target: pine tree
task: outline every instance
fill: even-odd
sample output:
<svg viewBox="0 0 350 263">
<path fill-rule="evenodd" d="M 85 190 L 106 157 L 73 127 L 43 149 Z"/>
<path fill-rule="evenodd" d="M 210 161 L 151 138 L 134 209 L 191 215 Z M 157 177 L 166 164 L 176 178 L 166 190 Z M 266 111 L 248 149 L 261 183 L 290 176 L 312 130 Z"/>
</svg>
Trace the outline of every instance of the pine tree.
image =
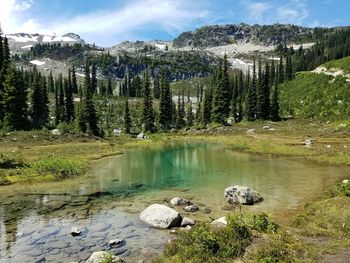
<svg viewBox="0 0 350 263">
<path fill-rule="evenodd" d="M 66 113 L 65 104 L 65 97 L 64 90 L 63 79 L 62 74 L 59 75 L 58 84 L 58 89 L 59 101 L 58 99 L 59 114 L 58 123 L 64 122 L 65 120 Z"/>
<path fill-rule="evenodd" d="M 55 90 L 54 88 L 55 94 L 54 92 L 55 100 L 55 125 L 57 126 L 60 122 L 60 113 L 59 96 L 59 84 L 57 79 L 56 78 L 55 85 Z"/>
<path fill-rule="evenodd" d="M 90 63 L 86 62 L 85 71 L 85 77 L 84 81 L 85 89 L 85 112 L 87 131 L 92 134 L 96 136 L 100 136 L 100 131 L 97 124 L 98 120 L 93 99 L 93 95 L 97 88 L 96 67 L 94 63 L 92 64 L 91 75 L 91 80 L 90 77 L 90 73 L 89 64 Z"/>
<path fill-rule="evenodd" d="M 27 109 L 27 88 L 24 83 L 22 74 L 13 67 L 9 67 L 3 83 L 3 88 L 1 105 L 4 111 L 3 122 L 3 128 L 6 130 L 22 130 L 28 128 Z"/>
<path fill-rule="evenodd" d="M 96 65 L 95 63 L 92 63 L 91 70 L 91 89 L 92 95 L 96 93 L 97 93 L 97 86 Z"/>
<path fill-rule="evenodd" d="M 203 103 L 203 107 L 202 114 L 203 114 L 202 119 L 203 124 L 205 125 L 211 122 L 212 103 L 212 87 L 211 89 L 210 87 L 205 90 L 205 94 Z"/>
<path fill-rule="evenodd" d="M 186 110 L 186 126 L 189 127 L 193 126 L 194 120 L 193 110 L 192 103 L 190 100 L 188 100 Z"/>
<path fill-rule="evenodd" d="M 71 72 L 71 77 L 72 85 L 71 83 L 72 88 L 72 92 L 73 94 L 77 94 L 78 92 L 78 88 L 76 76 L 76 71 L 74 65 L 73 66 Z"/>
<path fill-rule="evenodd" d="M 175 127 L 178 129 L 183 129 L 181 128 L 185 127 L 186 123 L 184 119 L 185 117 L 185 112 L 183 103 L 182 102 L 181 95 L 179 92 L 178 97 L 177 109 L 176 122 Z"/>
<path fill-rule="evenodd" d="M 69 79 L 64 79 L 65 100 L 65 121 L 68 123 L 74 121 L 75 113 L 73 95 L 72 82 L 69 76 Z"/>
<path fill-rule="evenodd" d="M 278 80 L 278 84 L 280 84 L 284 82 L 284 69 L 283 60 L 283 56 L 281 55 L 280 57 L 278 71 L 278 77 L 277 75 Z"/>
<path fill-rule="evenodd" d="M 10 64 L 10 51 L 8 41 L 8 40 L 5 36 L 3 46 L 3 52 L 2 50 L 3 55 L 2 60 L 2 74 L 5 75 L 6 75 L 7 69 L 9 68 Z"/>
<path fill-rule="evenodd" d="M 41 86 L 42 99 L 43 103 L 42 108 L 42 120 L 44 125 L 47 125 L 49 122 L 50 113 L 49 104 L 48 89 L 46 79 L 44 76 L 40 79 L 42 79 Z"/>
<path fill-rule="evenodd" d="M 256 111 L 257 97 L 256 93 L 257 87 L 256 68 L 256 64 L 254 60 L 253 67 L 253 73 L 251 85 L 250 83 L 248 87 L 247 99 L 246 108 L 247 106 L 246 112 L 248 121 L 254 121 L 256 118 Z"/>
<path fill-rule="evenodd" d="M 213 101 L 212 112 L 212 116 L 211 114 L 212 121 L 222 124 L 226 124 L 226 119 L 229 115 L 230 111 L 230 88 L 229 75 L 228 71 L 229 67 L 226 54 L 225 54 L 223 66 L 221 70 L 221 74 L 219 75 L 218 84 L 214 92 Z"/>
<path fill-rule="evenodd" d="M 107 87 L 107 95 L 111 95 L 109 96 L 113 95 L 112 84 L 111 78 L 108 78 Z"/>
<path fill-rule="evenodd" d="M 127 97 L 125 100 L 124 109 L 124 129 L 127 134 L 129 134 L 131 130 L 131 120 L 129 108 L 128 101 Z"/>
<path fill-rule="evenodd" d="M 31 88 L 32 92 L 31 97 L 31 111 L 32 125 L 34 129 L 41 129 L 43 126 L 42 114 L 43 102 L 42 90 L 40 84 L 40 77 L 37 71 L 36 70 L 31 74 L 33 74 L 33 78 L 31 84 Z"/>
<path fill-rule="evenodd" d="M 161 95 L 161 86 L 160 81 L 158 77 L 155 77 L 154 80 L 154 89 L 153 87 L 154 97 L 156 99 L 160 99 Z M 162 77 L 163 79 L 163 76 Z"/>
<path fill-rule="evenodd" d="M 143 98 L 142 122 L 144 127 L 144 131 L 147 132 L 151 132 L 151 133 L 155 131 L 155 123 L 154 125 L 155 120 L 153 108 L 152 96 L 151 94 L 149 76 L 147 70 L 144 72 L 143 85 L 143 92 L 144 100 Z"/>
<path fill-rule="evenodd" d="M 280 117 L 279 112 L 280 108 L 279 107 L 278 88 L 278 84 L 277 83 L 274 87 L 274 88 L 271 99 L 271 112 L 270 116 L 272 121 L 280 121 Z"/>
<path fill-rule="evenodd" d="M 52 71 L 50 71 L 50 73 L 48 77 L 48 82 L 47 80 L 48 84 L 48 90 L 50 93 L 54 93 L 54 81 L 52 73 Z"/>
<path fill-rule="evenodd" d="M 165 73 L 163 73 L 160 82 L 160 101 L 159 108 L 160 112 L 159 119 L 160 128 L 165 131 L 170 129 L 172 124 L 172 99 L 170 91 L 170 86 Z"/>
</svg>

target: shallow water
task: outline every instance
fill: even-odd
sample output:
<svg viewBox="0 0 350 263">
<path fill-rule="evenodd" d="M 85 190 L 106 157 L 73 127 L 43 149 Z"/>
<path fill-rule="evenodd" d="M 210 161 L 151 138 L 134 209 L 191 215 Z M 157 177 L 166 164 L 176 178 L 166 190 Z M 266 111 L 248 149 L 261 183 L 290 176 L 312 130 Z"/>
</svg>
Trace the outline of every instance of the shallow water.
<svg viewBox="0 0 350 263">
<path fill-rule="evenodd" d="M 249 211 L 264 210 L 276 215 L 292 212 L 301 204 L 321 194 L 329 183 L 345 178 L 349 172 L 348 168 L 322 166 L 304 161 L 236 153 L 226 149 L 222 145 L 197 142 L 170 142 L 164 145 L 144 147 L 127 151 L 124 155 L 106 159 L 98 163 L 91 176 L 66 180 L 61 182 L 32 185 L 18 185 L 0 188 L 0 262 L 57 262 L 84 261 L 93 251 L 106 250 L 119 254 L 129 262 L 133 262 L 139 259 L 148 259 L 160 252 L 163 246 L 171 236 L 168 231 L 162 231 L 150 228 L 138 219 L 139 212 L 152 203 L 164 203 L 176 195 L 190 199 L 202 209 L 189 216 L 199 219 L 222 216 L 228 213 L 227 206 L 223 198 L 223 192 L 226 187 L 237 184 L 249 186 L 261 193 L 265 200 L 261 204 L 243 208 Z M 113 248 L 108 247 L 109 239 L 121 238 L 126 241 L 121 247 Z M 74 238 L 69 234 L 72 226 L 83 227 L 82 235 Z M 204 207 L 211 209 L 211 213 L 206 215 L 203 211 Z"/>
</svg>

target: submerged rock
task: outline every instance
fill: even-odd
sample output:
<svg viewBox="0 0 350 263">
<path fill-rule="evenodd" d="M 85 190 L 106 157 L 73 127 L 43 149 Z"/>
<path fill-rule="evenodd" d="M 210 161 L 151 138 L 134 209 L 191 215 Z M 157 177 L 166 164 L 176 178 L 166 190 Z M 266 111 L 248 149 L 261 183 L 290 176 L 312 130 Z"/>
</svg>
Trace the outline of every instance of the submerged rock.
<svg viewBox="0 0 350 263">
<path fill-rule="evenodd" d="M 110 247 L 115 246 L 119 246 L 124 244 L 125 242 L 126 244 L 125 240 L 121 239 L 114 239 L 110 240 L 108 244 L 109 244 Z"/>
<path fill-rule="evenodd" d="M 199 211 L 199 207 L 198 207 L 194 205 L 192 205 L 184 207 L 184 211 L 189 212 L 195 212 Z"/>
<path fill-rule="evenodd" d="M 78 236 L 81 234 L 81 229 L 77 227 L 72 227 L 71 230 L 71 234 L 73 237 Z"/>
<path fill-rule="evenodd" d="M 177 206 L 186 205 L 192 205 L 192 203 L 188 200 L 183 198 L 177 197 L 175 197 L 170 200 L 171 205 Z"/>
<path fill-rule="evenodd" d="M 98 251 L 100 252 L 95 252 L 90 256 L 86 262 L 87 263 L 100 263 L 105 262 L 105 259 L 110 256 L 110 253 L 103 251 Z M 124 263 L 124 261 L 118 257 L 113 255 L 111 255 L 112 260 L 111 263 Z"/>
<path fill-rule="evenodd" d="M 162 229 L 165 229 L 178 226 L 180 225 L 182 219 L 180 214 L 176 211 L 175 210 L 164 205 L 157 204 L 153 204 L 146 208 L 140 215 L 140 219 L 146 223 L 154 227 Z"/>
<path fill-rule="evenodd" d="M 252 205 L 256 203 L 260 202 L 264 199 L 260 196 L 260 194 L 246 186 L 241 186 L 235 185 L 237 186 L 232 186 L 225 189 L 225 191 L 224 196 L 226 201 L 231 204 L 235 204 Z"/>
</svg>

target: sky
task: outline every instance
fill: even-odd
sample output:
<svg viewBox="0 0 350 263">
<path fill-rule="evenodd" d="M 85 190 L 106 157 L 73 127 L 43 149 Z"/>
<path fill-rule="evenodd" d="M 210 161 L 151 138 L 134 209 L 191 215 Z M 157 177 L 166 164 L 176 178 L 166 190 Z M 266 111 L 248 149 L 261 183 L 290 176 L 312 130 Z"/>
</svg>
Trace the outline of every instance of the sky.
<svg viewBox="0 0 350 263">
<path fill-rule="evenodd" d="M 350 0 L 213 0 L 0 0 L 0 21 L 2 29 L 6 34 L 23 32 L 28 33 L 52 34 L 60 35 L 71 32 L 79 34 L 87 42 L 106 47 L 111 46 L 126 40 L 152 40 L 156 39 L 171 40 L 184 31 L 192 31 L 203 25 L 244 23 L 255 24 L 289 23 L 311 27 L 320 26 L 326 27 L 350 25 Z"/>
</svg>

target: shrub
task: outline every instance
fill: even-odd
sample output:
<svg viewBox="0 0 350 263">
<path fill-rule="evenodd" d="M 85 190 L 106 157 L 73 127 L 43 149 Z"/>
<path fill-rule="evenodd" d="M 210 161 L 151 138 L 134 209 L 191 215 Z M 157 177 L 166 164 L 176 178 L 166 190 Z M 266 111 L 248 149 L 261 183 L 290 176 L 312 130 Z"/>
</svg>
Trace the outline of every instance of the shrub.
<svg viewBox="0 0 350 263">
<path fill-rule="evenodd" d="M 55 176 L 56 177 L 62 178 L 79 175 L 83 173 L 84 170 L 81 162 L 73 160 L 69 160 L 52 157 L 48 157 L 35 162 L 31 165 L 32 169 L 39 174 L 44 175 L 51 174 Z"/>
</svg>

